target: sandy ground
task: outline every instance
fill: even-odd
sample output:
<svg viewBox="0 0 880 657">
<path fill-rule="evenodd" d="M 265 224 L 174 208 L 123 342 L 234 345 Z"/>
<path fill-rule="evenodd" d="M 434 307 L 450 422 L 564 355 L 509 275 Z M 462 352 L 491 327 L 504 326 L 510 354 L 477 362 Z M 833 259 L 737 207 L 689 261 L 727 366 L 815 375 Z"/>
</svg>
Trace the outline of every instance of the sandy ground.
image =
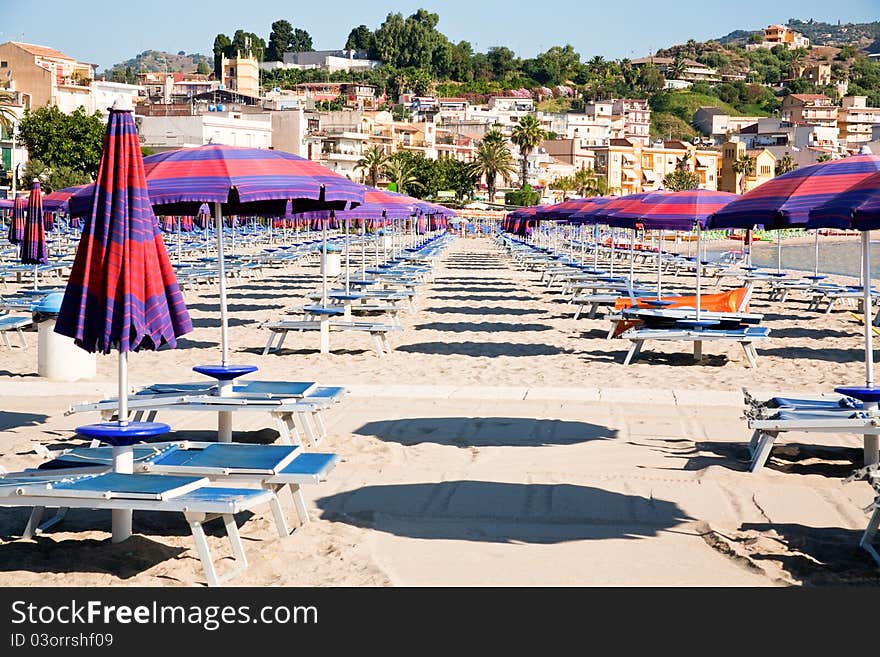
<svg viewBox="0 0 880 657">
<path fill-rule="evenodd" d="M 234 283 L 230 289 L 233 362 L 259 365 L 259 377 L 349 385 L 352 393 L 328 415 L 329 438 L 321 448 L 339 453 L 343 460 L 326 483 L 307 487 L 312 522 L 282 541 L 275 535 L 268 510 L 239 517 L 251 568 L 237 583 L 253 585 L 743 585 L 880 583 L 876 566 L 857 546 L 873 491 L 865 483 L 841 483 L 860 459 L 860 436 L 786 436 L 762 473 L 749 475 L 740 391 L 822 391 L 863 380 L 862 329 L 846 309 L 826 315 L 808 312 L 798 296 L 782 304 L 769 302 L 759 288 L 752 306 L 772 329 L 772 339 L 759 348 L 759 369 L 749 369 L 739 348 L 707 344 L 705 362 L 694 365 L 686 344 L 649 345 L 642 361 L 625 368 L 620 364 L 629 342 L 605 340 L 608 320 L 572 319 L 572 309 L 556 290 L 546 290 L 535 272 L 517 271 L 488 239 L 454 241 L 431 284 L 404 318 L 405 330 L 391 336 L 396 351 L 381 361 L 373 354 L 366 334 L 332 334 L 330 356 L 318 355 L 316 334 L 290 335 L 282 353 L 261 356 L 266 335 L 259 324 L 301 304 L 319 282 L 315 265 L 267 271 L 261 279 Z M 192 585 L 204 581 L 184 520 L 157 514 L 137 514 L 134 538 L 118 546 L 109 543 L 109 514 L 79 511 L 37 541 L 14 540 L 27 518 L 24 510 L 0 512 L 0 585 Z M 35 334 L 28 350 L 0 351 L 0 463 L 10 471 L 37 464 L 32 444 L 60 447 L 77 443 L 72 429 L 97 418 L 92 415 L 64 416 L 69 404 L 98 398 L 114 390 L 115 357 L 101 357 L 95 382 L 51 383 L 36 376 Z M 135 354 L 130 362 L 132 384 L 196 380 L 192 365 L 218 361 L 217 294 L 209 289 L 186 295 L 196 328 L 175 351 Z M 168 413 L 164 417 L 182 437 L 215 426 L 209 414 Z M 242 439 L 271 440 L 276 436 L 265 416 L 249 414 L 235 418 Z M 693 289 L 693 277 L 667 279 L 671 289 Z M 218 554 L 229 554 L 221 531 L 209 538 Z"/>
</svg>

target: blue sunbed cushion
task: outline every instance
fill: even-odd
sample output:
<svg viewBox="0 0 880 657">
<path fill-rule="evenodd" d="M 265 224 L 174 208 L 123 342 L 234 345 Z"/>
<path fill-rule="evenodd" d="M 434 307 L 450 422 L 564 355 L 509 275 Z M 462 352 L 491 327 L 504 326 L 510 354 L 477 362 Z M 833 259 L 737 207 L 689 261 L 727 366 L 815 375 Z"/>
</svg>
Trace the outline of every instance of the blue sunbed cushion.
<svg viewBox="0 0 880 657">
<path fill-rule="evenodd" d="M 776 415 L 774 419 L 794 421 L 815 420 L 844 419 L 853 419 L 862 415 L 861 412 L 848 409 L 821 411 L 804 411 L 788 409 L 781 409 Z"/>
<path fill-rule="evenodd" d="M 280 463 L 292 453 L 300 449 L 296 446 L 235 444 L 225 444 L 217 443 L 209 446 L 204 449 L 184 449 L 172 451 L 155 459 L 154 463 L 158 466 L 184 466 L 189 467 L 220 468 L 274 471 Z"/>
<path fill-rule="evenodd" d="M 811 399 L 780 397 L 773 397 L 766 405 L 775 408 L 782 407 L 796 409 L 828 409 L 845 408 L 858 409 L 862 407 L 861 402 L 849 397 L 844 396 L 838 399 L 833 398 L 823 399 Z"/>
<path fill-rule="evenodd" d="M 301 454 L 287 465 L 283 469 L 280 474 L 291 475 L 298 474 L 319 476 L 329 471 L 335 464 L 338 458 L 338 454 L 328 453 L 310 453 Z"/>
<path fill-rule="evenodd" d="M 251 489 L 247 488 L 230 488 L 206 486 L 201 488 L 196 489 L 176 498 L 177 501 L 186 500 L 209 502 L 216 502 L 222 504 L 237 504 L 254 498 L 261 497 L 267 492 L 263 489 L 255 488 Z M 169 475 L 155 475 L 158 477 L 165 477 Z"/>
<path fill-rule="evenodd" d="M 38 469 L 43 470 L 64 469 L 76 467 L 91 467 L 112 464 L 112 447 L 76 447 L 58 456 L 52 460 L 40 464 Z M 161 450 L 148 446 L 133 448 L 133 458 L 135 464 L 152 460 L 162 453 L 179 449 L 175 446 Z"/>
<path fill-rule="evenodd" d="M 330 386 L 326 387 L 319 387 L 308 393 L 304 398 L 306 401 L 314 399 L 321 399 L 334 400 L 341 396 L 346 392 L 346 388 L 339 386 Z"/>
<path fill-rule="evenodd" d="M 190 485 L 203 481 L 202 477 L 166 475 L 110 473 L 64 482 L 53 485 L 55 489 L 86 491 L 103 491 L 126 494 L 125 493 L 152 495 L 168 494 L 181 487 Z"/>
</svg>

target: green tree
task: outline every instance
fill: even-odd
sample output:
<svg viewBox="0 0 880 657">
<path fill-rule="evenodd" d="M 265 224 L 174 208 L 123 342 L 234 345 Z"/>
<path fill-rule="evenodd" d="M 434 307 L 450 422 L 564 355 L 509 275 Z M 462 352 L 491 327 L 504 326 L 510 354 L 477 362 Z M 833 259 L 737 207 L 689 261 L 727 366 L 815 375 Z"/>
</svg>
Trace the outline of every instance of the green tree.
<svg viewBox="0 0 880 657">
<path fill-rule="evenodd" d="M 817 158 L 817 162 L 821 163 L 830 161 L 833 159 L 831 154 L 827 153 L 824 153 Z"/>
<path fill-rule="evenodd" d="M 790 155 L 786 154 L 779 160 L 775 163 L 775 175 L 781 175 L 789 172 L 797 168 L 798 165 Z"/>
<path fill-rule="evenodd" d="M 417 176 L 414 164 L 409 158 L 399 156 L 402 154 L 395 154 L 385 165 L 384 170 L 387 178 L 395 184 L 399 193 L 406 194 L 408 189 L 421 187 L 422 185 Z"/>
<path fill-rule="evenodd" d="M 536 205 L 540 200 L 540 194 L 532 189 L 530 185 L 526 184 L 520 189 L 505 193 L 505 205 L 528 206 Z"/>
<path fill-rule="evenodd" d="M 219 80 L 222 76 L 222 58 L 232 43 L 231 39 L 226 35 L 221 33 L 216 35 L 213 46 L 214 64 L 214 69 L 215 77 Z"/>
<path fill-rule="evenodd" d="M 514 159 L 501 133 L 494 130 L 487 133 L 477 150 L 472 166 L 472 171 L 478 179 L 484 176 L 486 180 L 489 202 L 495 203 L 496 184 L 498 177 L 507 178 L 517 171 Z"/>
<path fill-rule="evenodd" d="M 496 46 L 489 49 L 486 55 L 493 74 L 496 79 L 501 79 L 519 67 L 519 62 L 511 49 L 503 46 Z"/>
<path fill-rule="evenodd" d="M 732 169 L 740 179 L 740 194 L 746 193 L 745 192 L 747 178 L 755 175 L 756 169 L 756 159 L 746 154 L 736 160 L 732 165 Z"/>
<path fill-rule="evenodd" d="M 680 80 L 685 73 L 687 66 L 686 62 L 678 53 L 673 59 L 667 70 L 667 78 L 671 79 Z"/>
<path fill-rule="evenodd" d="M 591 168 L 576 170 L 573 180 L 575 190 L 580 197 L 602 196 L 608 193 L 608 188 L 607 179 L 603 176 L 597 173 Z"/>
<path fill-rule="evenodd" d="M 364 153 L 364 155 L 357 163 L 357 168 L 366 172 L 370 187 L 377 187 L 379 176 L 388 162 L 388 157 L 380 146 L 374 145 Z"/>
<path fill-rule="evenodd" d="M 512 131 L 511 142 L 519 148 L 522 160 L 521 165 L 521 185 L 527 184 L 528 157 L 531 153 L 541 142 L 545 137 L 545 132 L 541 127 L 539 122 L 535 116 L 529 114 L 522 117 Z"/>
<path fill-rule="evenodd" d="M 472 197 L 477 180 L 477 176 L 469 164 L 452 158 L 436 161 L 434 166 L 437 173 L 439 187 L 445 191 L 455 191 L 457 201 L 465 200 Z"/>
<path fill-rule="evenodd" d="M 365 25 L 359 25 L 351 30 L 345 44 L 344 48 L 348 50 L 370 50 L 373 35 L 369 28 Z"/>
<path fill-rule="evenodd" d="M 212 71 L 208 65 L 205 61 L 200 61 L 197 66 L 196 72 L 201 75 L 207 75 Z"/>
<path fill-rule="evenodd" d="M 11 133 L 17 116 L 13 108 L 15 101 L 15 95 L 11 92 L 0 90 L 0 135 L 4 132 Z"/>
<path fill-rule="evenodd" d="M 267 61 L 282 61 L 284 53 L 290 50 L 293 37 L 293 27 L 289 21 L 281 19 L 272 23 L 267 47 L 265 55 Z"/>
<path fill-rule="evenodd" d="M 295 52 L 310 52 L 314 50 L 312 37 L 310 35 L 307 31 L 299 28 L 295 28 L 290 44 L 290 51 Z"/>
<path fill-rule="evenodd" d="M 556 179 L 551 183 L 551 187 L 556 189 L 562 192 L 562 199 L 563 201 L 567 200 L 569 193 L 575 189 L 575 182 L 572 176 L 563 176 Z"/>
<path fill-rule="evenodd" d="M 19 125 L 18 131 L 21 139 L 28 149 L 29 156 L 40 160 L 53 169 L 57 167 L 68 167 L 74 171 L 94 176 L 98 168 L 102 149 L 105 126 L 103 119 L 97 113 L 90 116 L 80 107 L 68 116 L 54 106 L 49 106 L 26 112 Z"/>
</svg>

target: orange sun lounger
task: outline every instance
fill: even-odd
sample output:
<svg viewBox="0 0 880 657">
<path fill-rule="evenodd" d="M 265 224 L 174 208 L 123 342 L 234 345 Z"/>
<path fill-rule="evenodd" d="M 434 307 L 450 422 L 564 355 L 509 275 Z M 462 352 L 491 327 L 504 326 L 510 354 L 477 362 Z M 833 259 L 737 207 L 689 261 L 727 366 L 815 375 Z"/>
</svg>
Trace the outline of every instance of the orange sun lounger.
<svg viewBox="0 0 880 657">
<path fill-rule="evenodd" d="M 701 310 L 719 312 L 748 312 L 748 303 L 742 305 L 750 289 L 746 287 L 741 287 L 726 292 L 701 295 L 700 301 Z M 615 311 L 633 307 L 646 308 L 652 307 L 648 301 L 656 300 L 656 297 L 639 297 L 634 300 L 628 297 L 621 297 L 616 302 L 614 307 Z M 663 297 L 664 300 L 670 302 L 665 308 L 696 307 L 696 295 L 689 296 L 677 296 Z M 638 325 L 642 322 L 636 320 L 619 321 L 612 337 L 616 337 L 628 329 Z"/>
</svg>

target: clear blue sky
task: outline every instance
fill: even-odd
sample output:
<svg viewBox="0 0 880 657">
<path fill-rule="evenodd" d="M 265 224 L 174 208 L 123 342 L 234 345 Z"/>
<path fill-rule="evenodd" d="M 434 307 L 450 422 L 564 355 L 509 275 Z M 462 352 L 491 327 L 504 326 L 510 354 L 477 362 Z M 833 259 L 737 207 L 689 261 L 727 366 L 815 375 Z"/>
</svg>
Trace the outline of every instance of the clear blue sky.
<svg viewBox="0 0 880 657">
<path fill-rule="evenodd" d="M 701 40 L 722 36 L 734 29 L 756 29 L 793 18 L 849 22 L 866 22 L 880 19 L 879 0 L 671 0 L 531 0 L 460 0 L 404 2 L 397 0 L 385 3 L 362 0 L 331 0 L 303 2 L 288 0 L 115 0 L 0 0 L 0 42 L 19 40 L 51 46 L 81 60 L 99 64 L 101 70 L 148 49 L 194 52 L 210 55 L 214 37 L 219 31 L 231 36 L 237 28 L 254 32 L 267 39 L 272 21 L 283 18 L 311 33 L 316 49 L 341 48 L 351 28 L 362 23 L 375 30 L 390 11 L 409 15 L 421 6 L 440 15 L 439 29 L 454 41 L 469 40 L 479 52 L 495 45 L 507 45 L 526 58 L 555 45 L 572 44 L 584 59 L 597 54 L 607 58 L 638 57 L 690 38 Z"/>
</svg>

